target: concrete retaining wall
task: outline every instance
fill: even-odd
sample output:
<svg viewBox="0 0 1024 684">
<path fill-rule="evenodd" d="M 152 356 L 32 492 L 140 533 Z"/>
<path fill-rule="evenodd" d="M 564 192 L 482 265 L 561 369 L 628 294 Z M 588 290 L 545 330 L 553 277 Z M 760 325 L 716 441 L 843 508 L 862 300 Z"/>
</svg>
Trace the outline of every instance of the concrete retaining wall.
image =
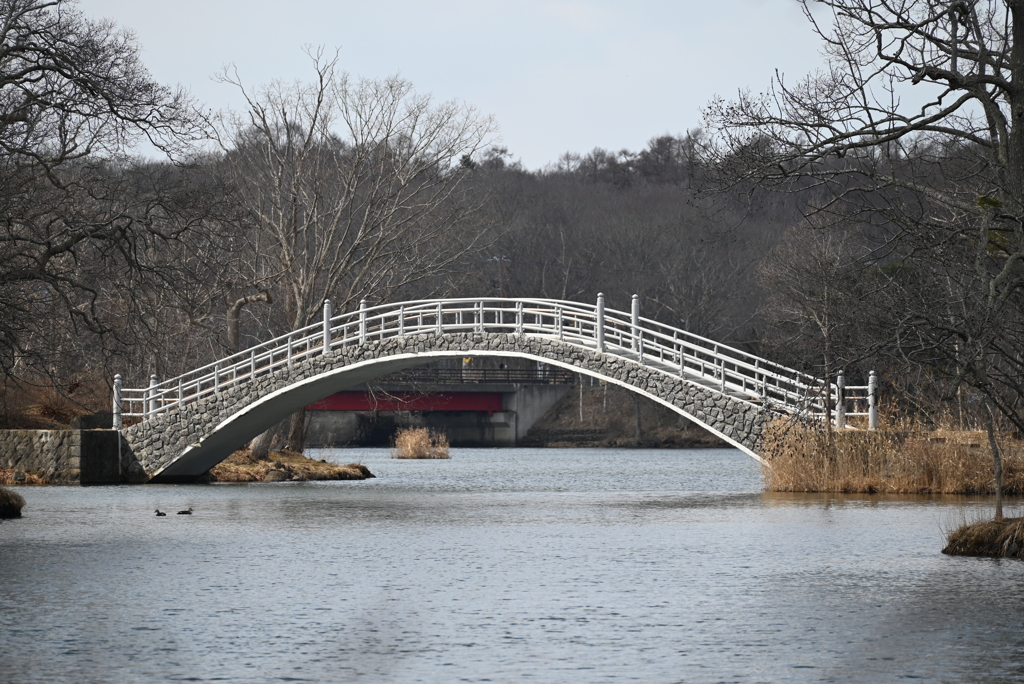
<svg viewBox="0 0 1024 684">
<path fill-rule="evenodd" d="M 112 430 L 0 430 L 0 466 L 40 476 L 54 484 L 116 484 L 124 482 L 142 482 L 147 479 L 142 468 L 132 457 L 131 451 L 122 443 L 119 451 L 118 433 Z"/>
</svg>

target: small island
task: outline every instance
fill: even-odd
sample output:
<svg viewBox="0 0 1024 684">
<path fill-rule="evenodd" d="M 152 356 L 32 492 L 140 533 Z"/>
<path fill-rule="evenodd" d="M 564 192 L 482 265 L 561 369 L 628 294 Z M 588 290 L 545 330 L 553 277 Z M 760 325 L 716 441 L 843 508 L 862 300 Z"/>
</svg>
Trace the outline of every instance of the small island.
<svg viewBox="0 0 1024 684">
<path fill-rule="evenodd" d="M 226 459 L 207 472 L 206 482 L 269 482 L 302 481 L 361 480 L 375 477 L 366 466 L 356 463 L 341 465 L 310 459 L 295 451 L 285 450 L 271 452 L 267 459 L 256 459 L 247 447 L 233 453 Z"/>
</svg>

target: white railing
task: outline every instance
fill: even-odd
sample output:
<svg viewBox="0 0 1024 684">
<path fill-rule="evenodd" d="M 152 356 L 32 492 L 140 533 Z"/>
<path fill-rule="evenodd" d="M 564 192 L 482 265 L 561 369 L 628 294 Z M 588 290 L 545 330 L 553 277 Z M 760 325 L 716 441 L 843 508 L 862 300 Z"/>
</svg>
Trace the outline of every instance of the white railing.
<svg viewBox="0 0 1024 684">
<path fill-rule="evenodd" d="M 412 301 L 368 307 L 364 300 L 357 311 L 332 316 L 330 300 L 325 301 L 323 322 L 309 325 L 166 381 L 151 375 L 149 387 L 122 388 L 121 375 L 114 378 L 114 428 L 120 429 L 125 418 L 147 418 L 174 411 L 187 404 L 294 365 L 312 357 L 369 341 L 422 334 L 469 333 L 511 333 L 526 337 L 556 339 L 572 345 L 634 360 L 667 375 L 682 377 L 718 391 L 787 412 L 824 417 L 837 405 L 838 385 L 827 385 L 817 378 L 671 326 L 639 316 L 639 300 L 635 295 L 630 313 L 605 308 L 602 294 L 595 305 L 559 300 L 491 298 Z"/>
<path fill-rule="evenodd" d="M 877 376 L 874 370 L 870 372 L 868 384 L 861 386 L 846 386 L 843 371 L 839 371 L 836 382 L 832 387 L 833 411 L 833 421 L 837 428 L 847 428 L 847 417 L 867 417 L 868 429 L 873 430 L 877 429 L 878 423 L 877 384 Z"/>
</svg>

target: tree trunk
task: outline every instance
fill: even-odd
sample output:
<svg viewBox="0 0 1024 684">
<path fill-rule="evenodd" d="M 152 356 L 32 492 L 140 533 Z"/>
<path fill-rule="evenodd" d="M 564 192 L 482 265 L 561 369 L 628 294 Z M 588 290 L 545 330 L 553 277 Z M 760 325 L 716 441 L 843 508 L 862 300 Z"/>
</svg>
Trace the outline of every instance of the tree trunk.
<svg viewBox="0 0 1024 684">
<path fill-rule="evenodd" d="M 229 302 L 226 312 L 226 327 L 227 345 L 231 352 L 238 352 L 240 349 L 240 317 L 243 307 L 251 303 L 258 301 L 263 301 L 268 303 L 272 303 L 272 297 L 268 291 L 260 291 L 259 293 L 240 298 L 233 302 Z"/>
<path fill-rule="evenodd" d="M 281 445 L 282 436 L 285 429 L 285 422 L 281 421 L 259 435 L 250 442 L 250 449 L 252 457 L 258 460 L 267 460 L 270 452 Z"/>
<path fill-rule="evenodd" d="M 642 420 L 641 410 L 642 408 L 642 401 L 640 396 L 634 393 L 635 423 L 635 443 L 637 447 L 641 446 L 643 441 Z"/>
<path fill-rule="evenodd" d="M 991 452 L 993 457 L 995 482 L 995 494 L 996 498 L 995 507 L 995 520 L 1000 522 L 1003 518 L 1002 502 L 1003 496 L 1003 472 L 1002 461 L 995 435 L 993 411 L 990 402 L 986 400 L 986 425 Z"/>
<path fill-rule="evenodd" d="M 306 412 L 304 408 L 292 414 L 290 419 L 287 448 L 293 451 L 300 453 L 304 452 L 306 433 Z"/>
</svg>

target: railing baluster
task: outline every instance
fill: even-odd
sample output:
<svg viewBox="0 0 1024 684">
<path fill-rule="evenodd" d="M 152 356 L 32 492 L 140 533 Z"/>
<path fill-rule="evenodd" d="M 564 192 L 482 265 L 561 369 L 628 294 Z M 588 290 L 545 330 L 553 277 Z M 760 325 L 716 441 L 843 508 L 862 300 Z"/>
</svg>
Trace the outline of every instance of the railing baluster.
<svg viewBox="0 0 1024 684">
<path fill-rule="evenodd" d="M 360 346 L 366 342 L 367 330 L 367 323 L 366 312 L 367 304 L 365 299 L 361 299 L 359 305 L 359 340 Z"/>
<path fill-rule="evenodd" d="M 158 405 L 156 395 L 157 397 L 156 388 L 158 379 L 157 375 L 154 374 L 150 376 L 149 397 L 149 404 L 146 411 L 145 419 L 148 420 L 151 416 L 157 412 Z"/>
<path fill-rule="evenodd" d="M 639 298 L 637 294 L 633 294 L 631 301 L 631 326 L 632 350 L 642 358 L 639 321 L 640 309 Z"/>
<path fill-rule="evenodd" d="M 844 429 L 846 424 L 846 412 L 844 391 L 845 389 L 845 380 L 843 370 L 838 370 L 835 385 L 836 390 L 835 411 L 835 427 L 838 429 Z"/>
<path fill-rule="evenodd" d="M 123 427 L 122 409 L 123 405 L 123 377 L 119 374 L 114 375 L 113 396 L 113 414 L 112 429 L 120 431 Z"/>
<path fill-rule="evenodd" d="M 868 426 L 869 430 L 878 430 L 878 413 L 877 390 L 877 377 L 876 372 L 872 370 L 869 375 L 868 388 Z"/>
<path fill-rule="evenodd" d="M 323 307 L 323 341 L 322 339 L 323 348 L 322 353 L 327 355 L 330 351 L 331 341 L 331 329 L 332 307 L 330 299 L 325 299 Z"/>
<path fill-rule="evenodd" d="M 603 293 L 599 293 L 597 297 L 597 303 L 595 325 L 595 336 L 598 352 L 605 352 L 605 336 L 604 329 L 605 307 L 605 302 Z"/>
<path fill-rule="evenodd" d="M 404 338 L 405 334 L 405 307 L 401 306 L 399 310 L 399 336 Z"/>
</svg>

